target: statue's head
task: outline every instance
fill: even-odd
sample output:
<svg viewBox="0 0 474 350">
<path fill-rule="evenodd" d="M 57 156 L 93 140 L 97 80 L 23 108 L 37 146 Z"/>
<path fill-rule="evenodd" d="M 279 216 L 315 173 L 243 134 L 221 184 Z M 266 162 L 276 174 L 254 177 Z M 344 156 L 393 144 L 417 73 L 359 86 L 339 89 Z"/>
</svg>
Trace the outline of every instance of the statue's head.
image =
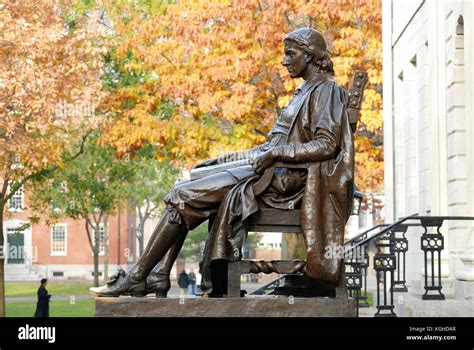
<svg viewBox="0 0 474 350">
<path fill-rule="evenodd" d="M 288 34 L 284 39 L 285 49 L 285 55 L 282 64 L 288 69 L 289 73 L 292 78 L 302 77 L 304 73 L 309 65 L 315 65 L 318 71 L 325 72 L 334 75 L 334 71 L 332 62 L 328 56 L 326 41 L 321 33 L 311 28 L 300 28 Z"/>
</svg>

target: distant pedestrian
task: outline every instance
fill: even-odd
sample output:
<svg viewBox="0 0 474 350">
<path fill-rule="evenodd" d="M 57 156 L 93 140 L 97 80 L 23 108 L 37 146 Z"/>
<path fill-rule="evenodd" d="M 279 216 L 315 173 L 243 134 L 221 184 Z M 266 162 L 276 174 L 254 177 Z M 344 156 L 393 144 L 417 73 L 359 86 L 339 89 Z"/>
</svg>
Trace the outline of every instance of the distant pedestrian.
<svg viewBox="0 0 474 350">
<path fill-rule="evenodd" d="M 189 279 L 187 274 L 186 273 L 184 269 L 180 274 L 178 278 L 178 284 L 180 288 L 180 295 L 187 295 L 188 287 L 189 283 Z"/>
<path fill-rule="evenodd" d="M 189 282 L 188 289 L 188 293 L 191 295 L 195 295 L 196 278 L 196 274 L 194 272 L 192 268 L 191 267 L 189 275 L 188 273 L 188 277 Z"/>
<path fill-rule="evenodd" d="M 51 295 L 50 295 L 46 289 L 47 281 L 48 280 L 44 278 L 42 279 L 41 280 L 41 284 L 37 292 L 38 298 L 37 307 L 35 312 L 34 317 L 49 317 L 49 303 Z"/>
</svg>

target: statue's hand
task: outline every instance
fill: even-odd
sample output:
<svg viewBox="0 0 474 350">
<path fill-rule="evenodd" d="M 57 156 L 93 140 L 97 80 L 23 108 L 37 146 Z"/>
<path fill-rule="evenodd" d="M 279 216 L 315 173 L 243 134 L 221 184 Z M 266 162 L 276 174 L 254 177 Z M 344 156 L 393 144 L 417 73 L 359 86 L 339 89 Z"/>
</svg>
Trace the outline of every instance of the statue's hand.
<svg viewBox="0 0 474 350">
<path fill-rule="evenodd" d="M 261 173 L 266 169 L 272 165 L 277 159 L 277 158 L 280 153 L 278 149 L 278 147 L 277 147 L 266 151 L 260 154 L 260 155 L 255 158 L 251 160 L 251 163 L 253 168 L 257 173 Z"/>
</svg>

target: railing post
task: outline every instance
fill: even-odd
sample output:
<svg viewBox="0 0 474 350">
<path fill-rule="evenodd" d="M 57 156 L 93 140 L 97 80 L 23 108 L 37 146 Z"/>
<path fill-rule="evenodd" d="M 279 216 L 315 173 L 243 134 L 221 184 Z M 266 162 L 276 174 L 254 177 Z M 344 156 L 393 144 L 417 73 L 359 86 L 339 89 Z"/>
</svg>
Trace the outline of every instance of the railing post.
<svg viewBox="0 0 474 350">
<path fill-rule="evenodd" d="M 360 316 L 359 315 L 359 305 L 358 301 L 359 301 L 360 292 L 362 285 L 362 275 L 360 271 L 360 267 L 356 264 L 346 264 L 346 266 L 350 266 L 353 271 L 345 273 L 346 279 L 346 284 L 350 297 L 354 298 L 357 302 L 356 309 L 356 317 Z"/>
<path fill-rule="evenodd" d="M 392 289 L 395 292 L 408 292 L 406 285 L 406 253 L 408 249 L 408 240 L 405 235 L 409 226 L 401 224 L 393 228 L 392 234 L 393 232 L 392 241 L 393 243 L 390 247 L 390 252 L 396 256 L 396 263 L 397 261 L 396 270 L 396 275 L 393 282 Z"/>
<path fill-rule="evenodd" d="M 356 257 L 361 276 L 361 281 L 364 285 L 361 285 L 361 289 L 357 298 L 358 303 L 358 307 L 366 308 L 370 306 L 368 302 L 367 289 L 367 272 L 369 264 L 368 255 L 368 242 L 362 246 L 360 248 L 357 252 L 357 256 Z M 354 243 L 356 244 L 361 241 L 367 238 L 367 233 L 359 237 Z"/>
<path fill-rule="evenodd" d="M 364 258 L 365 262 L 361 265 L 361 269 L 363 284 L 363 290 L 360 294 L 358 298 L 358 306 L 361 307 L 366 308 L 370 307 L 368 300 L 367 289 L 367 279 L 368 265 L 369 267 L 368 260 L 368 254 L 367 252 Z M 367 250 L 367 246 L 363 246 L 366 248 L 366 252 Z"/>
<path fill-rule="evenodd" d="M 375 245 L 379 250 L 374 257 L 374 268 L 376 272 L 377 288 L 377 306 L 376 304 L 377 311 L 374 317 L 396 317 L 396 313 L 394 312 L 393 291 L 392 287 L 394 282 L 394 272 L 396 265 L 396 256 L 391 253 L 386 253 L 387 250 L 392 251 L 391 245 L 393 244 L 393 232 L 388 231 L 375 240 Z M 381 283 L 383 283 L 383 302 L 382 304 L 381 289 Z M 387 287 L 387 281 L 391 285 Z M 389 279 L 386 277 L 390 276 Z"/>
<path fill-rule="evenodd" d="M 362 273 L 365 254 L 365 245 L 356 247 L 345 251 L 344 261 L 346 281 L 346 286 L 348 293 L 350 297 L 355 298 L 356 302 L 356 317 L 360 316 L 359 315 L 359 310 L 361 297 L 360 292 L 361 292 L 363 276 Z"/>
<path fill-rule="evenodd" d="M 440 229 L 443 224 L 443 219 L 437 218 L 424 218 L 420 220 L 425 232 L 421 235 L 421 248 L 424 253 L 425 293 L 422 297 L 422 300 L 445 300 L 445 296 L 441 291 L 442 287 L 441 278 L 441 252 L 444 248 L 444 238 L 440 231 Z M 436 233 L 428 233 L 428 227 L 437 227 Z M 437 278 L 435 278 L 435 270 L 437 266 Z M 431 271 L 431 278 L 428 278 L 428 272 Z M 430 255 L 430 264 L 428 264 L 428 255 Z M 427 294 L 433 290 L 436 294 Z M 435 262 L 435 257 L 437 254 L 437 265 Z"/>
</svg>

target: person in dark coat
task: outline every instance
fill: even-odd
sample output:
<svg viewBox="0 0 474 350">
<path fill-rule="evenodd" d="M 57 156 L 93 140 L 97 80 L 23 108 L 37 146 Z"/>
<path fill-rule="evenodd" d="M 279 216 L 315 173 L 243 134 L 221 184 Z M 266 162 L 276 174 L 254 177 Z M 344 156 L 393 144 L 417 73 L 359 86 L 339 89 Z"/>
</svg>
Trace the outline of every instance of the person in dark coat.
<svg viewBox="0 0 474 350">
<path fill-rule="evenodd" d="M 35 312 L 34 317 L 49 317 L 49 303 L 51 296 L 48 292 L 46 288 L 47 283 L 47 279 L 43 278 L 42 280 L 41 278 L 41 284 L 37 292 L 38 298 L 37 307 Z"/>
<path fill-rule="evenodd" d="M 183 295 L 187 295 L 188 288 L 189 284 L 189 278 L 187 273 L 186 273 L 184 269 L 180 274 L 178 278 L 178 284 L 180 288 L 181 293 L 179 294 Z"/>
</svg>

